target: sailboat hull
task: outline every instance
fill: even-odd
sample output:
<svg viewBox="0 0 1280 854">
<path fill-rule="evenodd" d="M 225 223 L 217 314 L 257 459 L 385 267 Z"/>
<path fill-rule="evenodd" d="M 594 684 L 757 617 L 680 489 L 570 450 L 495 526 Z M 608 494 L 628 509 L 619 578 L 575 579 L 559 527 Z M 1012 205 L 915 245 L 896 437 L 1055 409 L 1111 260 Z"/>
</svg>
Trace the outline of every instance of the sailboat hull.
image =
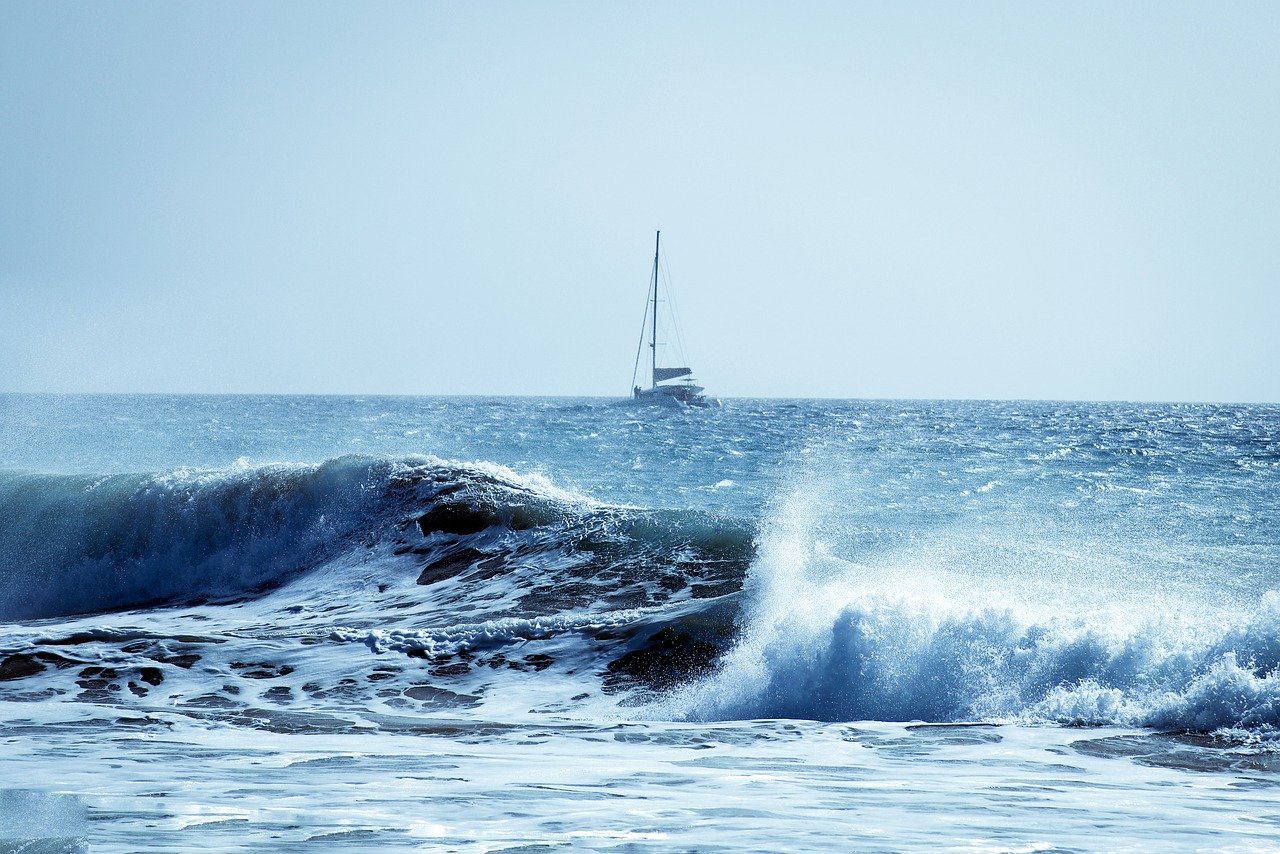
<svg viewBox="0 0 1280 854">
<path fill-rule="evenodd" d="M 634 399 L 641 402 L 660 404 L 680 404 L 689 406 L 706 407 L 712 405 L 702 393 L 704 388 L 694 385 L 679 385 L 663 386 L 659 385 L 648 389 L 635 389 L 634 394 Z"/>
</svg>

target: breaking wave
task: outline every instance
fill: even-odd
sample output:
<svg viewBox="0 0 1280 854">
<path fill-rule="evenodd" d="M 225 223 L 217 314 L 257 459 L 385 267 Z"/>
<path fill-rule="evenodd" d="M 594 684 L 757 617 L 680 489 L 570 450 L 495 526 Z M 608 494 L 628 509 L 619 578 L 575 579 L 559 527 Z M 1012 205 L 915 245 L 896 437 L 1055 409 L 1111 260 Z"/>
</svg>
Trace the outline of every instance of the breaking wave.
<svg viewBox="0 0 1280 854">
<path fill-rule="evenodd" d="M 1196 612 L 1139 614 L 1127 609 L 1064 609 L 1051 615 L 1017 606 L 1001 607 L 998 587 L 985 590 L 985 601 L 951 600 L 928 591 L 929 577 L 886 584 L 862 577 L 855 567 L 836 577 L 821 569 L 804 522 L 786 514 L 762 534 L 759 558 L 751 570 L 737 643 L 720 660 L 714 674 L 671 695 L 660 707 L 663 715 L 699 720 L 790 718 L 848 722 L 864 720 L 950 722 L 976 721 L 1141 726 L 1192 732 L 1242 731 L 1252 737 L 1280 738 L 1280 594 L 1266 594 L 1251 611 L 1234 613 L 1208 608 Z"/>
<path fill-rule="evenodd" d="M 401 571 L 407 562 L 418 585 L 439 585 L 459 578 L 470 585 L 463 595 L 483 599 L 474 584 L 503 576 L 512 577 L 493 598 L 515 602 L 513 616 L 541 616 L 599 601 L 614 608 L 664 601 L 676 594 L 708 596 L 739 586 L 754 548 L 750 526 L 697 513 L 608 506 L 560 489 L 539 475 L 522 476 L 492 463 L 455 463 L 429 457 L 394 459 L 346 456 L 315 465 L 239 465 L 223 470 L 95 477 L 0 473 L 0 610 L 0 620 L 25 620 L 174 604 L 236 602 L 259 595 L 332 561 L 384 562 L 381 572 Z M 557 577 L 554 592 L 529 575 L 531 568 Z"/>
</svg>

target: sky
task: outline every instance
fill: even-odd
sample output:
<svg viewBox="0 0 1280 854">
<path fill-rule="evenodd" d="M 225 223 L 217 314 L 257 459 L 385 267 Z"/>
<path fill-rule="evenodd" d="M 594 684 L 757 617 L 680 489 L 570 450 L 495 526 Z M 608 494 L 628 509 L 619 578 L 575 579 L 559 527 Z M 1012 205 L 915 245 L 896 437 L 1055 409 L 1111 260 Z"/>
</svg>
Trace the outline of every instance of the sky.
<svg viewBox="0 0 1280 854">
<path fill-rule="evenodd" d="M 626 395 L 657 231 L 661 228 L 689 360 L 709 392 L 722 397 L 967 398 L 1280 402 L 1280 5 L 1273 3 L 868 3 L 638 2 L 634 3 L 0 2 L 0 391 Z"/>
</svg>

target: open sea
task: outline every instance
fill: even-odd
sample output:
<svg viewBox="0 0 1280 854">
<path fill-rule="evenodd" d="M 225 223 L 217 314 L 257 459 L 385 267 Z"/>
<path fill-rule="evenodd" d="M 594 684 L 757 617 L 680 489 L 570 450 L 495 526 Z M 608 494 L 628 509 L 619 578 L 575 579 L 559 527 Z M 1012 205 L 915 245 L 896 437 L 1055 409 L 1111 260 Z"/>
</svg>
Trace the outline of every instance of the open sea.
<svg viewBox="0 0 1280 854">
<path fill-rule="evenodd" d="M 0 851 L 1059 851 L 1280 850 L 1280 406 L 1025 402 L 726 400 L 719 409 L 647 408 L 596 399 L 249 396 L 0 396 Z"/>
</svg>

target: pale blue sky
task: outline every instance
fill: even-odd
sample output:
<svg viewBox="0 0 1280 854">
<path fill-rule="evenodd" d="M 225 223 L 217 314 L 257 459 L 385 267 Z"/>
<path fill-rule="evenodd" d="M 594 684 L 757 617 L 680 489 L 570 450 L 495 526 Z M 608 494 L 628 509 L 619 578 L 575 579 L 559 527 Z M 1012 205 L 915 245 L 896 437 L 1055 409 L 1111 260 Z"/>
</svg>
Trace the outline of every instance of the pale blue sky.
<svg viewBox="0 0 1280 854">
<path fill-rule="evenodd" d="M 1280 5 L 1273 3 L 244 3 L 8 3 L 0 4 L 0 390 L 545 394 L 626 394 L 656 227 L 663 230 L 690 358 L 709 392 L 725 396 L 948 397 L 1280 401 Z"/>
</svg>

